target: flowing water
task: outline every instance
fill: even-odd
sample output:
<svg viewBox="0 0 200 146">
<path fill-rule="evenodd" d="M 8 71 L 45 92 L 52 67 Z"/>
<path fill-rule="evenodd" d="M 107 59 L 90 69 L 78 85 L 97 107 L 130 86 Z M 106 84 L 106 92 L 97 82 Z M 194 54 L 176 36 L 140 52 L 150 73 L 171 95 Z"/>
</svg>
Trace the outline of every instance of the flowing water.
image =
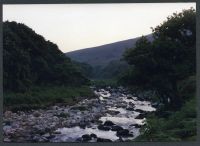
<svg viewBox="0 0 200 146">
<path fill-rule="evenodd" d="M 100 109 L 103 107 L 107 107 L 103 110 L 104 114 L 99 118 L 100 123 L 106 123 L 104 122 L 109 121 L 113 122 L 114 126 L 119 126 L 123 128 L 124 129 L 128 129 L 131 135 L 133 136 L 127 136 L 125 135 L 121 137 L 122 140 L 132 140 L 140 134 L 139 131 L 140 128 L 136 127 L 136 125 L 142 126 L 145 122 L 145 118 L 138 119 L 137 117 L 142 113 L 139 113 L 143 111 L 146 112 L 151 112 L 156 110 L 152 107 L 150 102 L 146 101 L 140 101 L 135 97 L 130 94 L 124 94 L 125 90 L 124 91 L 122 87 L 120 91 L 116 92 L 109 88 L 107 89 L 109 90 L 104 89 L 94 90 L 95 94 L 98 96 L 100 104 L 98 105 Z M 57 129 L 57 133 L 61 133 L 51 140 L 54 142 L 73 142 L 79 140 L 81 141 L 82 136 L 88 134 L 86 135 L 94 134 L 99 138 L 106 139 L 108 139 L 112 141 L 117 141 L 120 139 L 120 136 L 117 136 L 117 131 L 108 130 L 108 131 L 98 129 L 98 127 L 99 123 L 91 123 L 85 128 L 81 128 L 78 126 L 73 127 L 69 128 L 61 128 Z M 91 142 L 96 142 L 97 138 L 91 138 L 92 139 L 87 141 Z M 87 102 L 84 101 L 79 104 L 82 105 Z M 98 108 L 95 104 L 93 108 Z"/>
<path fill-rule="evenodd" d="M 115 88 L 115 89 L 108 87 L 104 89 L 98 89 L 94 87 L 92 89 L 98 98 L 92 99 L 85 99 L 75 105 L 71 106 L 53 106 L 46 109 L 34 110 L 30 112 L 8 113 L 4 114 L 4 124 L 3 122 L 4 140 L 6 142 L 23 142 L 27 141 L 42 142 L 81 142 L 85 141 L 89 142 L 112 141 L 120 141 L 133 140 L 140 134 L 139 130 L 145 123 L 145 118 L 148 113 L 156 110 L 149 101 L 141 101 L 136 97 L 135 97 L 122 87 Z"/>
</svg>

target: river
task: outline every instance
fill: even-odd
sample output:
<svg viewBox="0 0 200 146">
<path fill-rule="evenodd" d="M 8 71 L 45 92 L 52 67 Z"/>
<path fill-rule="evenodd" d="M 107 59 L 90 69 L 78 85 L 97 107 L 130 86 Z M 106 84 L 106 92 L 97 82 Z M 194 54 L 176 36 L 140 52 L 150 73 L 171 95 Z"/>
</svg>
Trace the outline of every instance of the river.
<svg viewBox="0 0 200 146">
<path fill-rule="evenodd" d="M 129 93 L 126 89 L 122 87 L 114 88 L 109 87 L 102 89 L 98 89 L 95 87 L 91 87 L 98 98 L 90 99 L 85 99 L 81 101 L 75 105 L 71 106 L 53 106 L 46 109 L 33 110 L 29 112 L 23 112 L 13 113 L 9 111 L 5 112 L 4 117 L 3 127 L 4 135 L 4 142 L 22 142 L 26 141 L 31 142 L 102 142 L 106 141 L 109 142 L 133 140 L 140 134 L 139 129 L 145 124 L 146 116 L 149 112 L 152 112 L 156 110 L 149 101 L 141 101 L 136 97 Z"/>
</svg>

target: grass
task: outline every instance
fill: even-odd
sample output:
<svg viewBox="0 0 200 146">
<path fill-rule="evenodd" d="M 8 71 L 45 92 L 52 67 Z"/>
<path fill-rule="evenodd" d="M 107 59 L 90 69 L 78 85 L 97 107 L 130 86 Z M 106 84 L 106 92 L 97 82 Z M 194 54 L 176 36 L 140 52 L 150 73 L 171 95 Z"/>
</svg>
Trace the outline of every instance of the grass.
<svg viewBox="0 0 200 146">
<path fill-rule="evenodd" d="M 24 93 L 12 93 L 10 92 L 4 93 L 4 108 L 6 109 L 19 110 L 33 109 L 38 108 L 45 108 L 46 106 L 58 103 L 66 104 L 67 105 L 71 105 L 75 103 L 84 98 L 91 98 L 95 97 L 94 93 L 92 91 L 88 86 L 74 87 L 67 87 L 61 86 L 63 87 L 57 86 L 58 87 L 53 87 L 47 86 L 49 87 L 33 87 L 28 91 Z"/>
<path fill-rule="evenodd" d="M 137 141 L 192 141 L 196 139 L 196 113 L 196 104 L 195 99 L 191 99 L 190 101 L 186 102 L 186 104 L 182 107 L 180 111 L 178 111 L 171 115 L 167 118 L 160 118 L 153 114 L 147 118 L 147 123 L 141 130 L 141 135 L 134 140 Z"/>
<path fill-rule="evenodd" d="M 197 113 L 197 107 L 195 95 L 195 82 L 196 80 L 194 76 L 189 77 L 189 78 L 184 80 L 179 83 L 179 94 L 184 98 L 185 102 L 181 109 L 178 111 L 173 112 L 169 112 L 169 116 L 165 117 L 159 116 L 160 115 L 154 113 L 148 116 L 147 119 L 146 123 L 148 123 L 143 127 L 140 129 L 141 135 L 136 138 L 135 141 L 192 141 L 196 140 L 197 130 L 197 123 L 196 119 Z"/>
<path fill-rule="evenodd" d="M 100 80 L 96 79 L 91 81 L 91 85 L 94 85 L 99 88 L 103 88 L 109 86 L 114 87 L 118 87 L 119 86 L 117 82 L 117 80 L 111 79 L 98 79 Z"/>
</svg>

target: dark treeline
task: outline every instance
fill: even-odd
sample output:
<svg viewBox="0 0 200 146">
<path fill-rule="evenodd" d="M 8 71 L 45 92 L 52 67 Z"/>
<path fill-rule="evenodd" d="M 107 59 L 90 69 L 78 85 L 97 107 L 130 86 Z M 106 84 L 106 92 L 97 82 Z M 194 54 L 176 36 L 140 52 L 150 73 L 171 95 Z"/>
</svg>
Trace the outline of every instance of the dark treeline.
<svg viewBox="0 0 200 146">
<path fill-rule="evenodd" d="M 4 83 L 4 90 L 7 91 L 23 92 L 27 90 L 32 86 L 45 85 L 82 85 L 88 83 L 88 80 L 78 71 L 69 58 L 68 58 L 58 49 L 57 45 L 49 41 L 47 41 L 41 36 L 37 34 L 30 28 L 22 24 L 14 22 L 4 22 L 3 25 L 3 65 L 4 71 L 3 76 L 4 80 L 3 85 Z"/>
<path fill-rule="evenodd" d="M 171 16 L 167 18 L 167 20 L 160 25 L 155 28 L 152 28 L 154 40 L 151 43 L 146 37 L 142 37 L 136 42 L 136 46 L 126 51 L 124 55 L 124 60 L 126 60 L 132 67 L 125 75 L 121 77 L 120 82 L 125 85 L 137 87 L 144 90 L 152 90 L 156 92 L 158 97 L 160 98 L 160 102 L 164 103 L 167 106 L 172 109 L 176 109 L 180 108 L 184 101 L 184 97 L 179 94 L 179 82 L 190 77 L 191 76 L 195 75 L 196 61 L 196 24 L 196 15 L 195 10 L 191 8 L 190 10 L 185 10 L 181 13 L 175 13 Z"/>
<path fill-rule="evenodd" d="M 103 66 L 92 66 L 89 64 L 81 62 L 75 61 L 73 61 L 73 62 L 76 67 L 85 77 L 90 79 L 93 80 L 114 80 L 116 81 L 119 77 L 123 75 L 124 71 L 128 69 L 130 67 L 128 63 L 124 61 L 120 60 L 111 60 L 107 65 Z"/>
</svg>

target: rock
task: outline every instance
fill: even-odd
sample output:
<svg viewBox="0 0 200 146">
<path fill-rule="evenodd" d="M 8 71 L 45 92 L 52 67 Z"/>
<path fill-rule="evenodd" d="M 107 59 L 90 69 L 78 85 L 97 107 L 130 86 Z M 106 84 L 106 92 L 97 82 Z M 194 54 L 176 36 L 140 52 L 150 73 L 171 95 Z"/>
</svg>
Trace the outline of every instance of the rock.
<svg viewBox="0 0 200 146">
<path fill-rule="evenodd" d="M 51 136 L 49 135 L 51 134 L 47 133 L 42 136 L 48 138 Z"/>
<path fill-rule="evenodd" d="M 134 126 L 136 128 L 141 128 L 143 126 L 138 124 L 137 124 L 133 124 L 129 126 Z"/>
<path fill-rule="evenodd" d="M 3 142 L 10 142 L 12 141 L 8 138 L 4 138 Z"/>
<path fill-rule="evenodd" d="M 92 133 L 91 135 L 90 133 L 90 137 L 95 138 L 97 138 L 97 135 Z"/>
<path fill-rule="evenodd" d="M 61 134 L 61 132 L 59 131 L 54 131 L 53 134 Z"/>
<path fill-rule="evenodd" d="M 123 130 L 123 128 L 119 126 L 115 125 L 113 126 L 112 126 L 111 130 L 114 131 L 118 131 Z"/>
<path fill-rule="evenodd" d="M 54 110 L 58 110 L 60 108 L 58 106 L 54 106 L 50 109 Z"/>
<path fill-rule="evenodd" d="M 37 135 L 35 136 L 31 139 L 35 142 L 48 142 L 49 140 L 47 138 L 39 136 L 40 135 Z"/>
<path fill-rule="evenodd" d="M 82 142 L 82 137 L 81 139 L 80 137 L 76 139 L 76 142 Z"/>
<path fill-rule="evenodd" d="M 116 125 L 111 121 L 105 121 L 104 126 L 111 126 Z"/>
<path fill-rule="evenodd" d="M 117 104 L 116 107 L 119 108 L 126 108 L 127 105 L 123 103 L 119 104 Z"/>
<path fill-rule="evenodd" d="M 129 96 L 129 97 L 126 98 L 128 99 L 133 99 L 133 98 Z"/>
<path fill-rule="evenodd" d="M 135 109 L 131 107 L 127 107 L 129 108 L 126 108 L 126 110 L 132 111 L 136 110 Z"/>
<path fill-rule="evenodd" d="M 140 109 L 135 109 L 135 111 L 141 113 L 143 113 L 146 112 Z"/>
<path fill-rule="evenodd" d="M 129 130 L 128 129 L 125 129 L 117 131 L 117 136 L 120 137 L 120 136 L 125 137 L 132 137 L 133 135 L 129 133 Z"/>
<path fill-rule="evenodd" d="M 88 141 L 92 139 L 90 135 L 88 134 L 84 134 L 86 135 L 82 135 L 82 141 Z"/>
<path fill-rule="evenodd" d="M 61 117 L 65 118 L 69 117 L 69 114 L 67 113 L 62 112 L 62 114 L 61 112 L 58 116 L 57 114 L 57 117 Z"/>
<path fill-rule="evenodd" d="M 135 119 L 141 119 L 145 118 L 146 114 L 147 113 L 142 113 L 138 115 Z"/>
<path fill-rule="evenodd" d="M 106 112 L 111 115 L 116 115 L 120 113 L 119 111 L 110 110 Z"/>
<path fill-rule="evenodd" d="M 119 137 L 119 139 L 114 142 L 123 142 L 125 141 L 121 138 L 123 137 Z"/>
<path fill-rule="evenodd" d="M 4 121 L 5 125 L 9 126 L 13 123 L 12 122 L 7 120 L 8 121 Z"/>
<path fill-rule="evenodd" d="M 128 104 L 130 105 L 128 106 L 135 107 L 134 103 L 130 102 Z"/>
<path fill-rule="evenodd" d="M 41 115 L 41 113 L 37 111 L 36 110 L 33 114 L 34 117 L 40 117 Z"/>
<path fill-rule="evenodd" d="M 3 126 L 3 131 L 5 135 L 10 135 L 8 134 L 12 133 L 12 127 L 10 126 Z"/>
<path fill-rule="evenodd" d="M 12 116 L 12 111 L 7 111 L 4 113 L 4 117 L 7 118 L 11 118 Z"/>
<path fill-rule="evenodd" d="M 86 128 L 86 124 L 84 123 L 80 123 L 79 126 L 80 128 L 85 129 Z"/>
<path fill-rule="evenodd" d="M 100 130 L 109 131 L 111 128 L 107 126 L 101 125 L 99 125 L 98 128 Z"/>
<path fill-rule="evenodd" d="M 111 142 L 113 141 L 109 139 L 97 138 L 97 142 Z"/>
</svg>

